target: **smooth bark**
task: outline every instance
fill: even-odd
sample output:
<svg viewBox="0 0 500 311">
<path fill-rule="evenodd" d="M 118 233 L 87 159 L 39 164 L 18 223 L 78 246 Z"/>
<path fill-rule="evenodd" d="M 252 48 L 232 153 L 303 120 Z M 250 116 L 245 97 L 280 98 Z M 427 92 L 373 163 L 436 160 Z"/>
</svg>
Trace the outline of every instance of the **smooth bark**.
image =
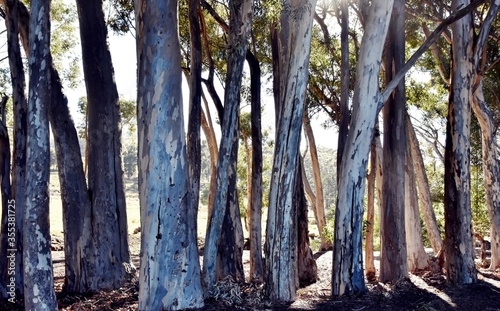
<svg viewBox="0 0 500 311">
<path fill-rule="evenodd" d="M 429 266 L 429 257 L 425 251 L 422 239 L 422 232 L 420 220 L 420 216 L 418 203 L 416 179 L 413 165 L 414 161 L 411 154 L 411 148 L 409 143 L 407 143 L 406 150 L 405 181 L 405 225 L 406 233 L 407 255 L 407 259 L 408 271 L 413 272 L 424 269 Z"/>
<path fill-rule="evenodd" d="M 380 272 L 379 279 L 383 282 L 394 282 L 402 278 L 408 277 L 408 273 L 405 228 L 405 166 L 406 144 L 405 115 L 406 108 L 405 83 L 403 78 L 385 104 L 382 111 L 384 120 L 383 141 L 383 175 L 381 215 L 380 220 L 381 249 Z M 405 58 L 405 6 L 404 0 L 395 0 L 393 8 L 384 55 L 385 83 L 386 85 L 392 81 L 394 74 L 400 70 L 404 64 Z"/>
<path fill-rule="evenodd" d="M 411 157 L 413 161 L 413 165 L 415 174 L 415 179 L 417 183 L 417 187 L 419 203 L 423 216 L 431 246 L 435 256 L 442 250 L 443 242 L 438 226 L 435 214 L 432 204 L 432 200 L 426 171 L 422 154 L 416 135 L 415 131 L 408 113 L 406 115 L 406 123 L 408 139 L 408 144 L 410 145 Z"/>
<path fill-rule="evenodd" d="M 310 122 L 307 112 L 304 115 L 304 132 L 307 138 L 312 165 L 313 170 L 314 182 L 316 193 L 315 197 L 316 201 L 314 207 L 315 205 L 315 216 L 319 234 L 320 235 L 321 243 L 320 249 L 325 250 L 330 249 L 332 246 L 331 242 L 328 242 L 324 236 L 326 223 L 323 190 L 323 184 L 321 179 L 321 175 L 317 150 L 314 134 Z"/>
<path fill-rule="evenodd" d="M 362 293 L 366 291 L 362 262 L 363 204 L 367 168 L 370 144 L 373 137 L 376 118 L 379 108 L 383 105 L 378 83 L 381 57 L 392 9 L 393 1 L 378 0 L 372 2 L 361 46 L 356 76 L 356 83 L 352 103 L 352 117 L 346 144 L 342 157 L 342 165 L 339 175 L 339 191 L 335 219 L 335 234 L 333 260 L 332 287 L 332 295 L 337 296 L 352 293 Z"/>
<path fill-rule="evenodd" d="M 147 310 L 199 308 L 203 306 L 203 295 L 196 240 L 196 220 L 191 217 L 192 202 L 182 108 L 182 74 L 180 64 L 180 47 L 178 39 L 177 1 L 152 1 L 139 0 L 135 2 L 138 35 L 137 39 L 138 75 L 138 130 L 139 194 L 141 210 L 141 264 L 139 276 L 139 310 Z"/>
<path fill-rule="evenodd" d="M 261 226 L 262 210 L 262 174 L 263 166 L 262 143 L 261 106 L 261 73 L 259 61 L 253 53 L 247 50 L 246 59 L 250 69 L 250 75 L 251 79 L 250 83 L 251 99 L 251 118 L 252 152 L 252 171 L 251 183 L 250 226 L 250 281 L 259 283 L 263 282 L 264 273 L 263 269 L 262 250 L 262 230 Z"/>
<path fill-rule="evenodd" d="M 86 255 L 85 265 L 91 276 L 88 285 L 90 289 L 95 290 L 120 288 L 135 269 L 130 263 L 127 223 L 121 153 L 121 128 L 118 95 L 114 77 L 114 71 L 107 41 L 107 27 L 105 23 L 102 0 L 76 0 L 79 20 L 82 51 L 83 70 L 87 94 L 87 100 L 89 140 L 88 188 L 91 204 L 90 226 L 91 230 L 83 232 L 89 240 L 89 251 Z"/>
<path fill-rule="evenodd" d="M 203 262 L 203 280 L 206 293 L 210 291 L 217 281 L 217 269 L 219 265 L 218 254 L 219 241 L 223 230 L 222 226 L 228 206 L 238 207 L 236 203 L 232 205 L 228 195 L 233 195 L 233 199 L 237 204 L 236 188 L 236 161 L 237 157 L 238 137 L 238 121 L 240 94 L 243 66 L 245 60 L 251 28 L 252 12 L 252 0 L 234 0 L 229 3 L 231 13 L 230 18 L 228 47 L 230 52 L 228 56 L 227 67 L 227 74 L 225 84 L 224 110 L 222 124 L 222 136 L 220 145 L 217 169 L 217 188 L 214 201 L 213 211 L 209 221 L 206 235 Z M 241 218 L 232 218 L 233 227 L 239 222 L 241 227 Z M 232 211 L 230 216 L 235 217 L 239 211 Z M 236 249 L 236 245 L 232 245 L 234 259 Z M 231 183 L 235 188 L 230 188 Z"/>
</svg>

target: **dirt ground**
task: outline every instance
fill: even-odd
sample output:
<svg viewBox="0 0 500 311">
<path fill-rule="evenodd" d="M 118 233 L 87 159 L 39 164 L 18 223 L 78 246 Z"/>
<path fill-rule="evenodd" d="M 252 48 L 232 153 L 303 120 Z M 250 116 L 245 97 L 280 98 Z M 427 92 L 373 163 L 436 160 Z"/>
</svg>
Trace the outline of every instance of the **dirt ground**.
<svg viewBox="0 0 500 311">
<path fill-rule="evenodd" d="M 221 282 L 219 296 L 224 297 L 218 301 L 212 300 L 206 302 L 206 306 L 202 310 L 214 311 L 225 310 L 347 310 L 353 311 L 368 310 L 414 310 L 423 311 L 448 310 L 487 311 L 500 310 L 500 271 L 493 272 L 479 267 L 479 280 L 478 284 L 456 286 L 448 284 L 445 277 L 441 274 L 424 271 L 411 275 L 409 279 L 400 281 L 392 285 L 383 284 L 376 282 L 368 282 L 366 295 L 330 299 L 330 286 L 332 259 L 332 251 L 322 254 L 318 254 L 317 262 L 320 281 L 298 291 L 296 301 L 289 305 L 274 305 L 263 299 L 262 288 L 248 284 L 238 285 L 229 280 Z M 61 292 L 64 278 L 64 253 L 60 251 L 53 251 L 53 257 L 56 292 L 58 296 L 60 310 L 138 310 L 138 288 L 137 283 L 131 283 L 118 290 L 80 295 L 67 295 Z M 9 304 L 0 305 L 0 310 L 22 310 L 21 306 Z M 139 234 L 131 235 L 130 244 L 139 243 Z M 248 252 L 245 251 L 243 262 L 247 270 L 249 265 Z M 133 263 L 138 267 L 139 263 L 138 253 L 132 253 Z"/>
</svg>

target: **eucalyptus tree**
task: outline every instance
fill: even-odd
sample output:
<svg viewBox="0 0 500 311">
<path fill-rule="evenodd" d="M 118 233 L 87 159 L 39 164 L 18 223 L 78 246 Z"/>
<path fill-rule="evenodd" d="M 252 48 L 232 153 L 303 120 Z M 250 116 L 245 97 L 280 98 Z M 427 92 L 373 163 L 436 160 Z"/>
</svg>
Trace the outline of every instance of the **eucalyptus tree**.
<svg viewBox="0 0 500 311">
<path fill-rule="evenodd" d="M 384 282 L 395 281 L 408 276 L 405 224 L 405 168 L 406 144 L 405 109 L 406 104 L 405 95 L 405 80 L 402 79 L 385 104 L 382 111 L 384 120 L 383 141 L 382 197 L 380 230 L 381 234 L 381 247 L 380 280 Z M 384 73 L 386 84 L 390 83 L 396 73 L 403 67 L 405 60 L 405 0 L 395 0 L 387 37 L 387 42 L 383 58 L 385 72 Z"/>
<path fill-rule="evenodd" d="M 147 310 L 199 308 L 203 306 L 203 293 L 201 285 L 201 274 L 197 252 L 196 235 L 196 219 L 191 217 L 193 205 L 191 191 L 182 106 L 182 78 L 180 48 L 178 36 L 177 0 L 157 1 L 136 0 L 135 4 L 136 12 L 138 75 L 138 94 L 139 194 L 141 210 L 141 263 L 139 277 L 139 309 Z"/>
<path fill-rule="evenodd" d="M 24 33 L 29 34 L 29 15 L 22 18 L 21 7 L 17 0 L 10 0 L 4 2 L 6 16 L 7 42 L 10 71 L 12 83 L 12 93 L 14 121 L 12 171 L 12 198 L 17 203 L 15 229 L 16 243 L 16 266 L 15 270 L 16 280 L 15 279 L 17 295 L 22 295 L 24 291 L 23 278 L 23 243 L 22 234 L 23 226 L 22 216 L 24 212 L 26 196 L 26 162 L 27 121 L 27 99 L 25 93 L 26 84 L 23 61 L 21 55 L 21 47 L 19 42 L 20 28 L 21 21 L 24 21 Z M 23 36 L 27 40 L 28 36 Z"/>
<path fill-rule="evenodd" d="M 274 43 L 277 48 L 278 56 L 273 65 L 276 117 L 276 142 L 274 155 L 266 233 L 265 254 L 266 258 L 265 265 L 266 272 L 265 287 L 266 294 L 271 300 L 284 301 L 290 301 L 294 299 L 296 290 L 298 286 L 297 263 L 298 250 L 297 239 L 297 203 L 295 197 L 296 180 L 300 173 L 299 159 L 300 137 L 305 105 L 313 17 L 316 1 L 283 1 L 279 29 L 275 32 Z"/>
<path fill-rule="evenodd" d="M 25 246 L 23 250 L 24 276 L 24 301 L 26 310 L 57 310 L 57 300 L 55 295 L 50 243 L 49 200 L 50 151 L 49 132 L 49 107 L 51 99 L 51 69 L 46 65 L 51 63 L 50 42 L 50 1 L 33 0 L 31 4 L 31 9 L 38 13 L 30 18 L 30 24 L 29 41 L 32 48 L 29 59 L 29 93 L 27 117 L 27 144 L 26 193 L 27 197 L 23 220 L 23 242 Z"/>
<path fill-rule="evenodd" d="M 210 291 L 217 281 L 217 269 L 221 269 L 223 274 L 229 274 L 236 278 L 241 277 L 242 266 L 240 266 L 242 253 L 236 249 L 238 241 L 232 243 L 231 239 L 239 239 L 238 233 L 241 222 L 238 205 L 231 202 L 237 202 L 237 197 L 232 189 L 236 189 L 236 165 L 238 141 L 239 137 L 238 133 L 240 92 L 244 63 L 248 47 L 248 40 L 250 36 L 252 16 L 252 0 L 234 0 L 229 2 L 230 15 L 227 68 L 225 83 L 224 110 L 222 124 L 222 136 L 220 144 L 216 178 L 217 188 L 214 200 L 213 211 L 210 218 L 206 234 L 203 263 L 203 277 L 205 289 Z M 228 257 L 223 266 L 219 266 L 222 260 L 216 256 L 220 247 L 227 248 L 222 250 L 222 255 Z M 224 218 L 229 218 L 230 222 L 223 228 Z M 226 243 L 221 243 L 221 237 L 226 238 Z M 230 232 L 222 234 L 223 229 Z M 235 264 L 234 267 L 227 266 Z"/>
</svg>

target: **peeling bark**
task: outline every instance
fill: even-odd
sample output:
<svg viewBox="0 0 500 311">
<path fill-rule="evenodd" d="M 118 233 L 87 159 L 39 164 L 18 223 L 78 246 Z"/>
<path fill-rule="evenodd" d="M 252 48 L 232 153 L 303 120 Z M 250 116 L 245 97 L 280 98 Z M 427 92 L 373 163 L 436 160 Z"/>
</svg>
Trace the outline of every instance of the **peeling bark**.
<svg viewBox="0 0 500 311">
<path fill-rule="evenodd" d="M 265 292 L 268 298 L 273 301 L 294 301 L 296 290 L 298 286 L 297 263 L 298 250 L 297 245 L 297 205 L 294 201 L 296 181 L 299 172 L 299 159 L 300 137 L 305 104 L 313 17 L 316 0 L 304 1 L 284 1 L 283 5 L 284 9 L 281 14 L 279 31 L 273 32 L 275 36 L 272 41 L 273 49 L 273 56 L 277 54 L 276 64 L 273 63 L 274 88 L 278 86 L 278 92 L 274 94 L 276 110 L 276 141 L 272 171 L 266 234 L 265 255 L 266 259 L 265 264 L 266 275 L 265 282 Z"/>
<path fill-rule="evenodd" d="M 472 227 L 470 203 L 470 157 L 469 153 L 470 147 L 469 139 L 470 135 L 471 94 L 470 93 L 473 73 L 472 66 L 469 60 L 472 59 L 472 18 L 470 15 L 452 24 L 453 40 L 452 48 L 453 60 L 451 75 L 451 83 L 447 122 L 447 129 L 445 153 L 445 196 L 444 200 L 445 218 L 445 238 L 444 247 L 446 260 L 445 265 L 447 276 L 451 283 L 468 284 L 477 282 L 477 273 L 474 262 L 474 251 L 472 233 Z M 452 9 L 456 9 L 461 6 L 469 4 L 469 0 L 453 0 Z"/>
<path fill-rule="evenodd" d="M 362 261 L 362 225 L 364 192 L 370 144 L 373 137 L 375 122 L 379 106 L 383 105 L 378 83 L 381 57 L 392 9 L 393 1 L 379 0 L 372 2 L 361 47 L 356 76 L 356 82 L 352 104 L 352 117 L 346 144 L 342 157 L 342 165 L 339 175 L 339 193 L 337 203 L 335 219 L 335 235 L 333 259 L 332 288 L 332 295 L 338 296 L 350 293 L 362 293 L 366 291 Z"/>
<path fill-rule="evenodd" d="M 28 109 L 27 138 L 26 199 L 26 205 L 23 220 L 23 248 L 24 272 L 24 302 L 26 310 L 57 310 L 57 300 L 54 289 L 53 273 L 50 242 L 49 201 L 50 151 L 48 109 L 50 105 L 51 97 L 50 88 L 51 84 L 49 63 L 51 63 L 50 44 L 50 1 L 32 0 L 31 9 L 37 13 L 30 18 L 30 30 L 29 41 L 32 48 L 29 58 L 29 72 L 30 76 Z"/>
<path fill-rule="evenodd" d="M 191 218 L 192 203 L 182 104 L 182 74 L 180 64 L 180 47 L 178 39 L 177 1 L 151 1 L 141 0 L 135 2 L 136 13 L 138 72 L 138 135 L 139 193 L 141 212 L 141 264 L 139 276 L 139 310 L 177 310 L 191 308 L 199 308 L 203 306 L 203 293 L 201 285 L 201 274 L 197 251 L 196 234 L 196 219 Z"/>
</svg>

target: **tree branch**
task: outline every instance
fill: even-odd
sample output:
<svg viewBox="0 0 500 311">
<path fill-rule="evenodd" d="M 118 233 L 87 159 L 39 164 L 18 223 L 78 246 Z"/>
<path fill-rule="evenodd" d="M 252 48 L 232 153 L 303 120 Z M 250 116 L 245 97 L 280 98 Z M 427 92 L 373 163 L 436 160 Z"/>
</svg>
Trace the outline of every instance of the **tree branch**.
<svg viewBox="0 0 500 311">
<path fill-rule="evenodd" d="M 380 111 L 392 92 L 396 87 L 409 69 L 413 66 L 421 55 L 433 44 L 434 44 L 444 30 L 450 25 L 468 14 L 477 7 L 481 4 L 485 2 L 485 0 L 478 0 L 473 2 L 467 6 L 459 10 L 452 14 L 442 22 L 426 40 L 422 45 L 411 57 L 408 61 L 399 72 L 395 75 L 393 79 L 381 93 L 378 111 Z"/>
</svg>

